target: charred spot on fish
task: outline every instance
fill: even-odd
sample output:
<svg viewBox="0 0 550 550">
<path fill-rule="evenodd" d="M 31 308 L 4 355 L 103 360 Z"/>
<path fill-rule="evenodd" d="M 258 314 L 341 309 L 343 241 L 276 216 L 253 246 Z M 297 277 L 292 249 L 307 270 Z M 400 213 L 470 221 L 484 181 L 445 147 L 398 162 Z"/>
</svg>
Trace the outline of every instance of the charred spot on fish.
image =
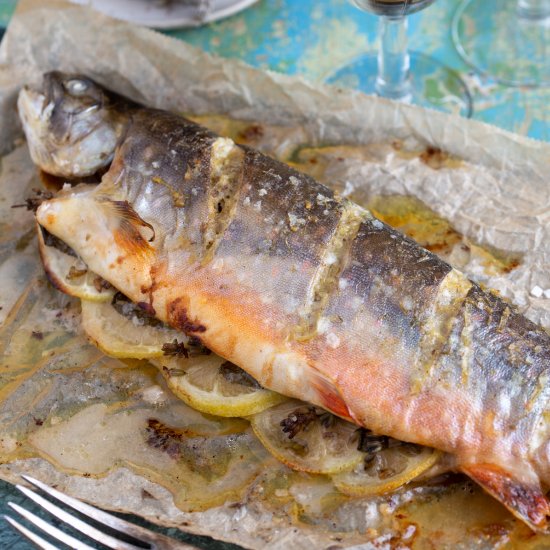
<svg viewBox="0 0 550 550">
<path fill-rule="evenodd" d="M 186 307 L 183 304 L 183 300 L 180 298 L 177 299 L 169 303 L 167 307 L 167 315 L 169 323 L 175 328 L 187 334 L 202 333 L 206 331 L 206 327 L 200 323 L 189 318 Z"/>
<path fill-rule="evenodd" d="M 32 194 L 27 198 L 26 198 L 24 203 L 11 205 L 11 208 L 25 208 L 29 211 L 36 212 L 42 203 L 53 198 L 54 194 L 50 191 L 37 188 L 32 188 Z"/>
<path fill-rule="evenodd" d="M 220 365 L 219 370 L 220 374 L 224 377 L 224 379 L 231 383 L 236 384 L 255 389 L 261 389 L 262 387 L 257 380 L 250 375 L 245 371 L 236 365 L 228 361 L 226 361 Z"/>
<path fill-rule="evenodd" d="M 184 342 L 179 342 L 176 338 L 172 342 L 164 343 L 162 346 L 163 355 L 168 356 L 173 356 L 178 357 L 189 358 L 189 352 Z"/>
<path fill-rule="evenodd" d="M 318 414 L 315 407 L 297 409 L 288 415 L 288 416 L 279 422 L 283 432 L 287 435 L 287 437 L 291 440 L 302 431 L 307 430 L 311 423 L 318 419 Z"/>
</svg>

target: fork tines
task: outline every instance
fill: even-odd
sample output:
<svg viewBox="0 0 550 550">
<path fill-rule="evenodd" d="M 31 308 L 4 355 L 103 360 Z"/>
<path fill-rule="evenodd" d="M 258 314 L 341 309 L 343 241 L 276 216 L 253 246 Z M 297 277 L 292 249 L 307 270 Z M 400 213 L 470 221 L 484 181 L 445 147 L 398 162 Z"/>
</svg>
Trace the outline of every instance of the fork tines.
<svg viewBox="0 0 550 550">
<path fill-rule="evenodd" d="M 126 542 L 108 534 L 67 512 L 32 490 L 22 485 L 16 485 L 17 489 L 55 517 L 67 525 L 109 548 L 117 550 L 142 550 L 146 549 L 167 550 L 196 550 L 196 547 L 188 545 L 129 522 L 105 512 L 54 489 L 42 482 L 26 475 L 22 475 L 23 479 L 36 488 L 53 498 L 72 508 L 88 518 L 109 528 L 118 534 L 133 538 L 137 543 Z M 10 502 L 8 504 L 12 510 L 52 538 L 63 543 L 76 550 L 94 550 L 94 548 L 66 533 L 17 504 Z M 3 517 L 24 536 L 39 547 L 46 550 L 58 550 L 53 545 L 14 519 L 8 516 Z"/>
</svg>

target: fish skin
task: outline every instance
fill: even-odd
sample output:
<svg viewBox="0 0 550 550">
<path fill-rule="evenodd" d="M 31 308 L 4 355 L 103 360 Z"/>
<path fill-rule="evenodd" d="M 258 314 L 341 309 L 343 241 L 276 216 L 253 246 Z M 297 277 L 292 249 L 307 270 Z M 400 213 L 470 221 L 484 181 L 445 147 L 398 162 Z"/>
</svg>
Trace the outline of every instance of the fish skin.
<svg viewBox="0 0 550 550">
<path fill-rule="evenodd" d="M 98 187 L 67 190 L 38 208 L 37 222 L 77 251 L 88 266 L 136 302 L 148 301 L 160 319 L 200 339 L 215 352 L 244 369 L 265 387 L 318 405 L 381 434 L 441 449 L 454 456 L 458 466 L 535 530 L 546 530 L 549 506 L 542 490 L 550 486 L 548 413 L 550 353 L 550 336 L 493 294 L 488 293 L 440 259 L 306 175 L 246 147 L 240 147 L 179 116 L 154 109 L 130 109 L 111 167 Z M 231 191 L 222 205 L 216 202 L 224 185 Z M 227 167 L 228 181 L 216 179 L 219 167 Z M 28 125 L 24 127 L 31 142 L 37 132 Z"/>
</svg>

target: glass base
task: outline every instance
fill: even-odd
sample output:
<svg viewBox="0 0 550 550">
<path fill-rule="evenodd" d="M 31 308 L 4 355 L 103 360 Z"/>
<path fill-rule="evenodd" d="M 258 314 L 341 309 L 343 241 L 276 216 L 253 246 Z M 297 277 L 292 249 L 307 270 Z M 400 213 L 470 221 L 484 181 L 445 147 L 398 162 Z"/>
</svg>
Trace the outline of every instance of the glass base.
<svg viewBox="0 0 550 550">
<path fill-rule="evenodd" d="M 471 96 L 466 85 L 460 77 L 453 71 L 432 58 L 415 52 L 410 52 L 411 93 L 404 101 L 417 105 L 450 113 L 460 114 L 466 117 L 471 117 L 473 112 Z M 327 78 L 327 82 L 347 88 L 357 89 L 370 95 L 378 95 L 376 84 L 378 68 L 377 53 L 361 55 L 349 64 L 337 70 Z"/>
<path fill-rule="evenodd" d="M 480 73 L 506 85 L 513 86 L 537 87 L 550 84 L 550 13 L 526 13 L 521 10 L 522 0 L 467 0 L 460 5 L 453 19 L 452 29 L 453 41 L 458 52 L 467 63 Z"/>
</svg>

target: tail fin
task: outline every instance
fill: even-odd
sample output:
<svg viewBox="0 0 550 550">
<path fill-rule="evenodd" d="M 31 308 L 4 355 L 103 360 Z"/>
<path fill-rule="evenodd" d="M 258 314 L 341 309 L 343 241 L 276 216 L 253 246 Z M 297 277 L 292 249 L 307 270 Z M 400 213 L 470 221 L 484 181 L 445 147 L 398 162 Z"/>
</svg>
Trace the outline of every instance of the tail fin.
<svg viewBox="0 0 550 550">
<path fill-rule="evenodd" d="M 460 467 L 462 471 L 481 486 L 485 490 L 503 504 L 510 512 L 523 521 L 535 531 L 548 533 L 548 518 L 550 514 L 550 503 L 539 486 L 530 486 L 518 481 L 510 474 L 498 466 L 490 464 L 474 464 Z"/>
</svg>

